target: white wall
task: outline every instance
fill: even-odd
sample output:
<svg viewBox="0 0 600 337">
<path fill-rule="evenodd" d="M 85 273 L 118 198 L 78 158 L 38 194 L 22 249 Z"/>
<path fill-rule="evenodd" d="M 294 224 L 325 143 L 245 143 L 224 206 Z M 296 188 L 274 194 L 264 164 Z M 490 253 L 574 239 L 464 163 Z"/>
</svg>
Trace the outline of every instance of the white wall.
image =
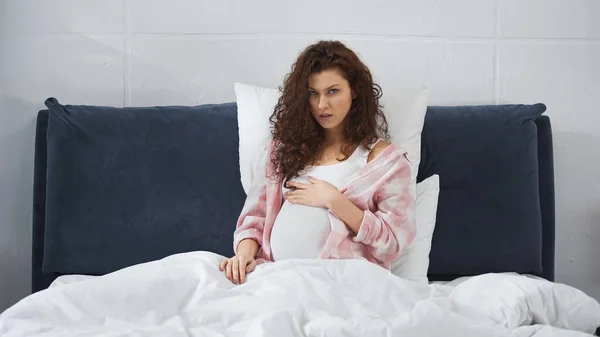
<svg viewBox="0 0 600 337">
<path fill-rule="evenodd" d="M 0 0 L 0 94 L 0 306 L 2 310 L 27 294 L 30 288 L 31 212 L 34 119 L 45 98 L 53 96 L 68 104 L 139 105 L 196 104 L 233 101 L 232 81 L 241 81 L 268 86 L 278 86 L 299 50 L 316 39 L 327 38 L 341 39 L 358 52 L 372 69 L 387 95 L 392 95 L 403 87 L 426 82 L 434 86 L 430 104 L 547 103 L 555 132 L 557 213 L 557 280 L 580 287 L 600 299 L 600 222 L 600 150 L 600 118 L 594 98 L 600 96 L 600 20 L 600 2 L 593 0 L 473 0 L 370 1 L 290 1 L 108 0 Z"/>
</svg>

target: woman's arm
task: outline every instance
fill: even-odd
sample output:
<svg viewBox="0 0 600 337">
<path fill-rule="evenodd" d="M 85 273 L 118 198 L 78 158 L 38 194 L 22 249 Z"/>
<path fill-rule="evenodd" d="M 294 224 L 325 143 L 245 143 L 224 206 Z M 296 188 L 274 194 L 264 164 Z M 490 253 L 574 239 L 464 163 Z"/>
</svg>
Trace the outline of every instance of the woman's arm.
<svg viewBox="0 0 600 337">
<path fill-rule="evenodd" d="M 253 249 L 249 251 L 254 252 L 252 256 L 255 257 L 258 251 L 258 248 L 262 245 L 263 233 L 266 215 L 266 185 L 255 187 L 250 189 L 243 209 L 238 219 L 235 232 L 234 233 L 234 253 L 237 255 L 241 253 L 240 249 L 245 248 L 244 251 L 249 252 L 247 246 L 251 244 L 247 241 L 253 241 L 256 245 L 256 251 Z"/>
<path fill-rule="evenodd" d="M 360 227 L 364 217 L 364 212 L 347 199 L 343 194 L 339 193 L 328 203 L 327 207 L 332 211 L 353 231 L 355 235 L 359 232 Z M 368 157 L 367 162 L 371 161 L 390 145 L 388 142 L 380 141 L 376 145 L 370 152 Z"/>
<path fill-rule="evenodd" d="M 259 246 L 257 241 L 251 238 L 247 238 L 240 241 L 237 247 L 237 254 L 235 255 L 243 255 L 250 256 L 254 258 L 257 254 L 259 249 Z"/>
<path fill-rule="evenodd" d="M 263 237 L 263 232 L 266 215 L 267 168 L 269 155 L 271 147 L 271 144 L 263 155 L 255 169 L 255 173 L 245 202 L 242 210 L 237 222 L 234 234 L 234 253 L 237 255 L 242 253 L 251 254 L 255 258 L 262 243 Z"/>
<path fill-rule="evenodd" d="M 403 249 L 411 243 L 416 233 L 413 214 L 414 202 L 414 197 L 410 191 L 411 173 L 411 167 L 406 156 L 402 155 L 383 166 L 381 175 L 375 175 L 379 181 L 374 183 L 378 186 L 375 192 L 376 204 L 376 210 L 361 210 L 332 185 L 324 181 L 308 177 L 309 184 L 288 181 L 287 186 L 295 189 L 284 194 L 290 203 L 316 207 L 327 207 L 354 232 L 353 242 L 363 243 L 373 256 L 383 262 L 390 262 L 399 257 Z M 380 148 L 389 146 L 385 143 Z M 373 159 L 377 152 L 371 154 Z M 370 182 L 361 182 L 365 184 Z"/>
<path fill-rule="evenodd" d="M 343 194 L 339 193 L 336 197 L 332 199 L 326 207 L 330 209 L 334 213 L 353 231 L 355 235 L 359 232 L 361 224 L 363 221 L 364 216 L 364 212 L 345 197 Z"/>
<path fill-rule="evenodd" d="M 380 185 L 375 193 L 377 199 L 376 204 L 376 211 L 360 210 L 343 196 L 332 199 L 331 209 L 354 233 L 353 241 L 364 244 L 371 254 L 382 262 L 390 263 L 399 257 L 404 249 L 413 241 L 416 233 L 416 228 L 414 216 L 415 198 L 410 189 L 411 168 L 407 158 L 403 156 L 392 164 L 387 172 L 385 180 Z"/>
</svg>

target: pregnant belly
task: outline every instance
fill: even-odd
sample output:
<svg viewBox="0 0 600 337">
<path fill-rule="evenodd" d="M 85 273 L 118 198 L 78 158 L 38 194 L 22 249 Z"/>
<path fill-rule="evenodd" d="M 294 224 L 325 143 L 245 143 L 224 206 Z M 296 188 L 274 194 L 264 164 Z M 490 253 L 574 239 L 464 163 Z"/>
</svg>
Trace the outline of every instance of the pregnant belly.
<svg viewBox="0 0 600 337">
<path fill-rule="evenodd" d="M 327 209 L 294 204 L 287 202 L 284 202 L 275 222 L 271 233 L 270 242 L 274 260 L 278 260 L 296 258 L 317 258 L 330 232 L 330 223 L 329 214 Z"/>
</svg>

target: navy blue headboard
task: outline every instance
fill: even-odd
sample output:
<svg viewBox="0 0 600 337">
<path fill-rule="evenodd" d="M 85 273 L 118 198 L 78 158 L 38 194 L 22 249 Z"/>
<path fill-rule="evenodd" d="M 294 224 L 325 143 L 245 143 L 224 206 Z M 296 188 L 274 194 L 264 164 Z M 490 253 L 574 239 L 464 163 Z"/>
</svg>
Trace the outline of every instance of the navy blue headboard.
<svg viewBox="0 0 600 337">
<path fill-rule="evenodd" d="M 226 255 L 232 254 L 232 235 L 244 198 L 239 177 L 237 142 L 237 108 L 235 103 L 189 107 L 116 108 L 62 105 L 53 98 L 45 102 L 49 109 L 38 112 L 35 146 L 33 225 L 32 292 L 44 289 L 57 277 L 64 274 L 81 274 L 100 275 L 131 265 L 190 250 L 207 250 Z M 552 136 L 549 117 L 542 115 L 546 106 L 536 105 L 429 107 L 423 131 L 422 161 L 419 170 L 419 182 L 432 174 L 440 174 L 441 190 L 429 274 L 431 280 L 446 280 L 465 275 L 510 271 L 532 274 L 554 281 L 554 186 Z"/>
</svg>

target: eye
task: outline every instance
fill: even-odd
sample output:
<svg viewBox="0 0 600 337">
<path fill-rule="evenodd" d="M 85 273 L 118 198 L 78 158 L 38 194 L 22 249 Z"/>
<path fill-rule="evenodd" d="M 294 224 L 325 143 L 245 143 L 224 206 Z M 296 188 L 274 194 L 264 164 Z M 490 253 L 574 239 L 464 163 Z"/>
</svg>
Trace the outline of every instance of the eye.
<svg viewBox="0 0 600 337">
<path fill-rule="evenodd" d="M 309 93 L 309 95 L 314 96 L 312 95 L 316 95 L 316 91 L 312 90 L 310 90 Z"/>
<path fill-rule="evenodd" d="M 330 89 L 329 92 L 330 94 L 334 94 L 338 92 L 340 90 L 336 89 Z"/>
</svg>

